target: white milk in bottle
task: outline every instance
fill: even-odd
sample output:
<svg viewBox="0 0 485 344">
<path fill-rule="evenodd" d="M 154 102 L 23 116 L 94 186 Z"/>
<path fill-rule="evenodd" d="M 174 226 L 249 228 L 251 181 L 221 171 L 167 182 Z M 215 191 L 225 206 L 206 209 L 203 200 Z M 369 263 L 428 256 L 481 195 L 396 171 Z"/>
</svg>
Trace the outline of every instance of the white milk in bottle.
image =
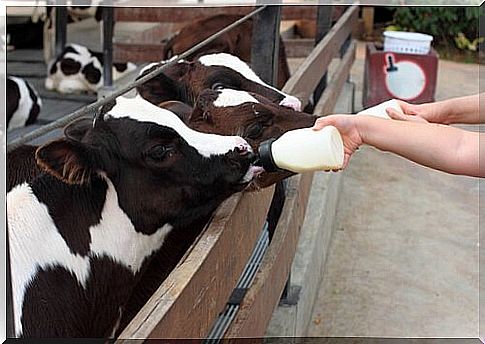
<svg viewBox="0 0 485 344">
<path fill-rule="evenodd" d="M 342 168 L 344 159 L 344 148 L 342 139 L 337 129 L 332 126 L 327 126 L 317 132 L 311 128 L 298 129 L 287 132 L 277 139 L 271 139 L 261 143 L 259 150 L 260 162 L 264 169 L 269 172 L 273 172 L 279 169 L 286 170 L 297 173 L 309 171 L 338 169 Z"/>
</svg>

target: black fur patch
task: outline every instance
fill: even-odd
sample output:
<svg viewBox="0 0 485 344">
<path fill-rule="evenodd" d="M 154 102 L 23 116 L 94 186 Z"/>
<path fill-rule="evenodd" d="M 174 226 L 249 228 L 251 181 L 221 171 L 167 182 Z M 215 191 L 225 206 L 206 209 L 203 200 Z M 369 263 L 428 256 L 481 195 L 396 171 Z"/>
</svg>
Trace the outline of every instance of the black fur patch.
<svg viewBox="0 0 485 344">
<path fill-rule="evenodd" d="M 41 172 L 36 163 L 35 157 L 35 153 L 37 146 L 24 145 L 19 147 L 11 152 L 7 153 L 7 193 L 14 187 L 22 183 L 31 181 L 41 173 Z"/>
<path fill-rule="evenodd" d="M 118 72 L 124 72 L 127 68 L 127 63 L 114 63 L 113 65 Z"/>
<path fill-rule="evenodd" d="M 84 67 L 82 71 L 87 81 L 92 84 L 96 84 L 100 81 L 101 77 L 101 72 L 99 69 L 95 68 L 92 62 L 91 62 Z"/>
<path fill-rule="evenodd" d="M 18 86 L 16 82 L 9 78 L 7 78 L 6 86 L 7 92 L 6 91 L 7 101 L 6 107 L 7 113 L 7 129 L 9 124 L 9 123 L 13 115 L 18 108 L 20 99 L 20 91 Z"/>
<path fill-rule="evenodd" d="M 88 253 L 91 240 L 89 229 L 90 227 L 99 223 L 103 206 L 105 201 L 107 186 L 106 182 L 98 178 L 93 178 L 90 184 L 81 186 L 66 184 L 49 175 L 45 175 L 43 178 L 39 178 L 36 182 L 31 184 L 31 187 L 38 200 L 46 205 L 53 220 L 60 234 L 66 242 L 72 253 L 78 254 L 83 256 Z"/>
<path fill-rule="evenodd" d="M 135 277 L 130 270 L 107 257 L 96 258 L 90 257 L 90 272 L 85 288 L 79 283 L 75 275 L 60 266 L 56 266 L 40 270 L 26 289 L 22 312 L 23 337 L 40 338 L 68 338 L 77 337 L 106 338 L 110 336 L 120 316 L 120 309 L 128 299 L 131 288 L 125 287 L 134 283 Z"/>
<path fill-rule="evenodd" d="M 61 60 L 60 68 L 62 72 L 66 75 L 72 75 L 76 74 L 80 71 L 81 67 L 81 63 L 74 60 L 74 59 L 69 58 L 65 58 Z"/>
<path fill-rule="evenodd" d="M 29 115 L 25 125 L 29 125 L 34 123 L 36 120 L 40 111 L 40 107 L 38 103 L 38 98 L 34 91 L 33 91 L 32 87 L 29 83 L 25 82 L 29 92 L 29 97 L 33 100 L 33 104 L 29 112 Z"/>
</svg>

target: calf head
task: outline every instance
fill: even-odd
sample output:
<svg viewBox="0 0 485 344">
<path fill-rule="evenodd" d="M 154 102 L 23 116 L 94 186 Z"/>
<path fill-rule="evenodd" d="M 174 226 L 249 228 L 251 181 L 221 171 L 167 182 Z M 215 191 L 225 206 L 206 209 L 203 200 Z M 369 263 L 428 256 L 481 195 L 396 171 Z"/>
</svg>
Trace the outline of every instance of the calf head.
<svg viewBox="0 0 485 344">
<path fill-rule="evenodd" d="M 150 102 L 157 105 L 167 100 L 176 100 L 193 105 L 202 91 L 206 89 L 216 90 L 226 88 L 236 89 L 259 94 L 274 103 L 300 111 L 301 103 L 296 97 L 286 94 L 262 81 L 247 64 L 236 56 L 224 53 L 203 55 L 195 61 L 191 62 L 182 60 L 166 68 L 162 73 L 136 88 L 141 96 Z M 156 69 L 157 64 L 147 66 L 142 72 L 141 77 Z"/>
<path fill-rule="evenodd" d="M 48 172 L 66 183 L 75 184 L 89 184 L 94 175 L 103 175 L 113 182 L 122 206 L 132 221 L 145 232 L 155 231 L 163 223 L 169 222 L 175 227 L 198 216 L 198 211 L 203 211 L 231 194 L 244 188 L 260 168 L 250 166 L 255 157 L 251 148 L 243 138 L 232 136 L 223 136 L 199 133 L 185 126 L 177 116 L 170 112 L 152 105 L 140 98 L 130 99 L 118 98 L 114 107 L 108 111 L 105 107 L 96 118 L 94 123 L 90 120 L 82 120 L 68 126 L 65 131 L 65 138 L 59 139 L 39 148 L 36 154 L 37 162 Z"/>
<path fill-rule="evenodd" d="M 262 141 L 272 138 L 277 138 L 287 131 L 312 126 L 315 121 L 315 116 L 277 105 L 265 98 L 256 94 L 228 89 L 221 90 L 206 90 L 201 93 L 190 116 L 187 116 L 187 108 L 180 105 L 176 111 L 181 117 L 185 116 L 187 125 L 197 131 L 225 135 L 241 135 L 256 151 Z M 283 172 L 281 173 L 263 173 L 257 177 L 253 186 L 266 187 L 289 176 L 289 173 Z M 170 107 L 175 109 L 175 105 L 171 102 Z"/>
</svg>

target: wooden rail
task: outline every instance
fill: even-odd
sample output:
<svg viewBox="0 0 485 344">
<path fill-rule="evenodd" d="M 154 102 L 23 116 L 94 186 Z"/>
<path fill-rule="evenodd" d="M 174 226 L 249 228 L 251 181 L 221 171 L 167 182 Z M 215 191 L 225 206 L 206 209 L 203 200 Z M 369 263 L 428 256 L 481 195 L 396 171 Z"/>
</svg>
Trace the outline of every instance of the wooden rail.
<svg viewBox="0 0 485 344">
<path fill-rule="evenodd" d="M 254 337 L 263 337 L 274 310 L 277 305 L 288 276 L 296 249 L 300 230 L 302 225 L 309 196 L 313 173 L 306 173 L 289 178 L 286 200 L 282 214 L 272 240 L 258 271 L 253 284 L 243 300 L 239 311 L 225 335 L 226 338 Z M 321 77 L 325 74 L 332 59 L 350 34 L 353 25 L 357 23 L 358 8 L 354 6 L 347 10 L 334 27 L 317 46 L 287 83 L 283 89 L 286 93 L 293 94 L 298 90 L 304 104 L 317 85 Z M 334 108 L 338 93 L 342 90 L 343 82 L 339 82 L 337 86 L 330 88 L 332 93 L 323 93 L 318 109 Z M 351 45 L 341 62 L 337 75 L 348 75 L 355 54 L 354 45 Z M 307 74 L 307 69 L 315 71 L 313 75 Z M 318 115 L 318 111 L 313 112 Z"/>
<path fill-rule="evenodd" d="M 255 6 L 222 6 L 220 7 L 148 7 L 117 7 L 115 11 L 115 21 L 129 21 L 152 22 L 177 22 L 192 21 L 206 17 L 220 14 L 243 15 L 247 14 L 253 10 Z M 282 9 L 282 20 L 295 20 L 302 19 L 315 20 L 317 16 L 317 6 L 284 6 Z M 123 6 L 140 6 L 141 2 L 137 0 L 136 1 L 124 3 Z M 340 13 L 343 6 L 334 6 L 341 9 L 334 10 L 334 18 L 337 18 Z"/>
<path fill-rule="evenodd" d="M 158 338 L 202 338 L 206 336 L 217 316 L 222 311 L 244 268 L 264 224 L 274 190 L 271 186 L 258 192 L 236 194 L 224 202 L 219 208 L 207 229 L 201 235 L 185 256 L 118 338 L 118 343 L 129 343 L 131 339 Z"/>
<path fill-rule="evenodd" d="M 223 309 L 249 257 L 266 218 L 274 189 L 273 187 L 253 193 L 245 193 L 234 195 L 220 206 L 209 226 L 203 232 L 185 256 L 120 336 L 117 342 L 122 343 L 131 339 L 156 338 L 205 338 L 217 316 Z M 292 264 L 305 214 L 314 173 L 306 173 L 292 177 L 288 181 L 286 200 L 280 220 L 252 285 L 242 300 L 239 311 L 225 335 L 226 338 L 255 337 L 263 336 L 282 292 Z M 288 81 L 283 90 L 290 94 L 298 94 L 304 105 L 350 34 L 357 21 L 357 6 L 351 6 L 337 23 L 315 48 L 294 75 Z M 352 43 L 341 61 L 330 87 L 325 91 L 316 107 L 317 111 L 326 111 L 333 107 L 354 59 L 355 47 Z"/>
</svg>

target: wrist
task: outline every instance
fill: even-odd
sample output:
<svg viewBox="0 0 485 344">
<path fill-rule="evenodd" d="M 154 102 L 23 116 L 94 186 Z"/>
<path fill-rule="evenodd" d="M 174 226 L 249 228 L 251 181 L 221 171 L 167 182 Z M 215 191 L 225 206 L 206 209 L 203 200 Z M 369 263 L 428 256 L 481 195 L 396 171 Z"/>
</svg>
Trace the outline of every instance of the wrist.
<svg viewBox="0 0 485 344">
<path fill-rule="evenodd" d="M 367 144 L 367 142 L 369 131 L 369 122 L 373 119 L 375 119 L 370 116 L 366 115 L 362 115 L 358 116 L 355 116 L 354 119 L 355 123 L 354 123 L 356 131 L 360 138 L 362 144 Z"/>
<path fill-rule="evenodd" d="M 450 124 L 454 123 L 454 119 L 456 115 L 456 105 L 453 104 L 452 100 L 445 100 L 438 102 L 434 103 L 433 110 L 433 116 L 434 120 L 432 122 L 436 123 L 445 124 Z"/>
</svg>

